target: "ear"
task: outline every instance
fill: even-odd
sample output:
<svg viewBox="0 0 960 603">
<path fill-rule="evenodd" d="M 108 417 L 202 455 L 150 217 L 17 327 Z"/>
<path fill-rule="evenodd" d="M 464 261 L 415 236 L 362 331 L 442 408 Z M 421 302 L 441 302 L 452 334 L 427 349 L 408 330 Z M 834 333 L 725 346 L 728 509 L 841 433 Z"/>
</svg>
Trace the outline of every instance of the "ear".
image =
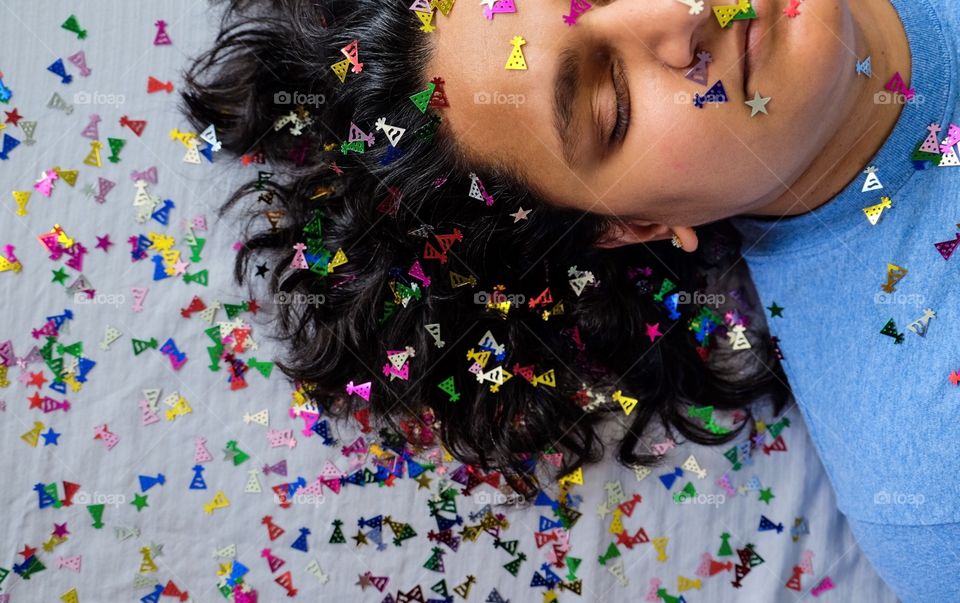
<svg viewBox="0 0 960 603">
<path fill-rule="evenodd" d="M 680 241 L 682 249 L 689 252 L 695 251 L 698 244 L 698 238 L 692 227 L 672 227 L 662 224 L 637 221 L 623 222 L 619 221 L 611 224 L 607 231 L 594 246 L 601 248 L 611 248 L 653 241 L 671 239 L 675 234 Z"/>
<path fill-rule="evenodd" d="M 658 240 L 669 239 L 671 235 L 670 229 L 666 225 L 632 221 L 617 221 L 611 223 L 605 233 L 594 245 L 600 248 L 612 248 Z"/>
</svg>

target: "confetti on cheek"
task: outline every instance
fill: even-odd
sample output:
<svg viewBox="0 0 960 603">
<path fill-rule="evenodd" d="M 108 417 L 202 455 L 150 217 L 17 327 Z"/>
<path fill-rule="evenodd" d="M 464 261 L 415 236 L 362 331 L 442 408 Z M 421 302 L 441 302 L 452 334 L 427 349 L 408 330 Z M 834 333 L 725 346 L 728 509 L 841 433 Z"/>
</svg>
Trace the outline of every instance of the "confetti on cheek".
<svg viewBox="0 0 960 603">
<path fill-rule="evenodd" d="M 693 102 L 694 106 L 700 109 L 703 109 L 706 103 L 716 103 L 716 104 L 728 102 L 728 98 L 724 87 L 722 81 L 718 80 L 704 95 L 696 94 L 694 95 Z"/>
<path fill-rule="evenodd" d="M 771 99 L 771 97 L 762 97 L 759 91 L 755 91 L 755 97 L 751 100 L 745 101 L 745 104 L 751 108 L 751 118 L 755 117 L 757 114 L 761 113 L 768 116 L 767 105 Z"/>
<path fill-rule="evenodd" d="M 685 74 L 686 78 L 701 85 L 706 86 L 708 82 L 708 64 L 713 61 L 711 53 L 704 51 L 697 52 L 698 63 Z"/>
<path fill-rule="evenodd" d="M 794 18 L 800 15 L 799 9 L 801 0 L 789 0 L 789 5 L 783 9 L 783 14 L 790 18 Z"/>
</svg>

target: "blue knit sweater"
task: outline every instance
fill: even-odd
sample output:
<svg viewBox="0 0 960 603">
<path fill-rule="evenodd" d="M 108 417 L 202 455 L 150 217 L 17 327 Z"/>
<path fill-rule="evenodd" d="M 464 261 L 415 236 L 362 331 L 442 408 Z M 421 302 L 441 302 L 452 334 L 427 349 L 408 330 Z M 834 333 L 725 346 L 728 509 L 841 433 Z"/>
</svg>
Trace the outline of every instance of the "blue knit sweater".
<svg viewBox="0 0 960 603">
<path fill-rule="evenodd" d="M 906 525 L 960 522 L 960 246 L 960 166 L 948 167 L 955 159 L 950 153 L 916 154 L 919 145 L 931 134 L 927 127 L 938 124 L 937 144 L 950 136 L 949 123 L 958 123 L 958 35 L 960 31 L 959 0 L 892 0 L 906 29 L 912 55 L 912 82 L 917 97 L 904 107 L 893 132 L 868 165 L 876 168 L 872 175 L 864 173 L 826 204 L 804 215 L 783 219 L 738 218 L 734 222 L 743 235 L 743 252 L 764 306 L 782 306 L 781 316 L 766 315 L 772 336 L 777 337 L 792 389 L 833 486 L 841 512 L 861 521 Z M 873 74 L 884 83 L 892 74 Z"/>
</svg>

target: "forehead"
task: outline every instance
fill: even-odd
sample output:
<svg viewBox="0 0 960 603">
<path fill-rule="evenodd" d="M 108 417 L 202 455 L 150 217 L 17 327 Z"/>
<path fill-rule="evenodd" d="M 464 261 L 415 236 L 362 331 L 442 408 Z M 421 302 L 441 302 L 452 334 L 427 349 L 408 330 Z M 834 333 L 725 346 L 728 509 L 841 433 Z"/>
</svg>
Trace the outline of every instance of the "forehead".
<svg viewBox="0 0 960 603">
<path fill-rule="evenodd" d="M 559 143 L 553 124 L 553 80 L 560 51 L 570 43 L 572 33 L 562 20 L 563 11 L 558 4 L 533 1 L 518 3 L 517 13 L 496 14 L 492 21 L 483 16 L 483 5 L 472 0 L 461 0 L 447 18 L 437 13 L 435 20 L 438 29 L 431 35 L 434 48 L 428 70 L 429 75 L 443 77 L 450 107 L 443 111 L 448 130 L 468 157 L 486 163 L 504 163 L 528 175 L 534 167 L 524 160 L 536 158 L 538 169 L 563 169 Z M 509 70 L 505 67 L 514 47 L 511 42 L 518 35 L 527 41 L 521 47 L 527 66 L 527 70 Z"/>
</svg>

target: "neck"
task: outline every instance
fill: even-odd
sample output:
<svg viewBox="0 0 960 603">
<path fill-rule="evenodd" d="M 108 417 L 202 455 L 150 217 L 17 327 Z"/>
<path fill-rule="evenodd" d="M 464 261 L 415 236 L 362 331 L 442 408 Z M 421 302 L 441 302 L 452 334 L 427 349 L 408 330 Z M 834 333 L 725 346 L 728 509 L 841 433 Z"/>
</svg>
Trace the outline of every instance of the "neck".
<svg viewBox="0 0 960 603">
<path fill-rule="evenodd" d="M 888 0 L 854 0 L 849 3 L 856 30 L 856 48 L 851 50 L 861 59 L 871 56 L 873 76 L 867 78 L 858 74 L 851 92 L 846 98 L 846 118 L 829 142 L 807 168 L 782 195 L 750 213 L 765 216 L 787 216 L 807 213 L 824 204 L 841 192 L 853 180 L 859 176 L 893 130 L 902 108 L 901 102 L 883 104 L 875 102 L 874 96 L 893 73 L 899 71 L 909 86 L 911 72 L 911 55 L 905 32 L 896 10 Z"/>
</svg>

